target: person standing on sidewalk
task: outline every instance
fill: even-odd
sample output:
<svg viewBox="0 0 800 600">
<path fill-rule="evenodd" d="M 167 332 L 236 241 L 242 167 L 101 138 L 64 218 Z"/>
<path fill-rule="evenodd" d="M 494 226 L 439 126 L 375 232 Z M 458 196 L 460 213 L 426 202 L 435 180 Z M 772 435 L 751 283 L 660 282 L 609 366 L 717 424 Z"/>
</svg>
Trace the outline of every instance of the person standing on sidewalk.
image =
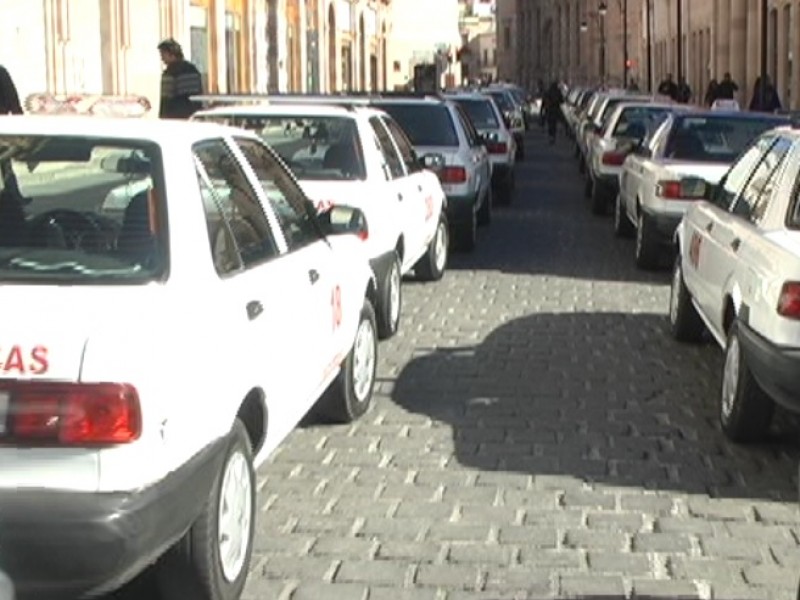
<svg viewBox="0 0 800 600">
<path fill-rule="evenodd" d="M 16 87 L 10 74 L 4 66 L 0 65 L 0 114 L 23 114 L 23 112 Z"/>
<path fill-rule="evenodd" d="M 543 99 L 543 108 L 548 128 L 548 133 L 551 145 L 555 143 L 558 124 L 562 118 L 561 105 L 565 102 L 558 84 L 555 80 L 546 93 Z"/>
<path fill-rule="evenodd" d="M 184 57 L 183 51 L 179 43 L 173 39 L 168 39 L 161 42 L 158 46 L 162 61 L 165 66 L 161 79 L 161 92 L 159 117 L 169 119 L 187 119 L 200 109 L 199 103 L 193 101 L 189 98 L 203 93 L 201 74 L 195 66 Z"/>
</svg>

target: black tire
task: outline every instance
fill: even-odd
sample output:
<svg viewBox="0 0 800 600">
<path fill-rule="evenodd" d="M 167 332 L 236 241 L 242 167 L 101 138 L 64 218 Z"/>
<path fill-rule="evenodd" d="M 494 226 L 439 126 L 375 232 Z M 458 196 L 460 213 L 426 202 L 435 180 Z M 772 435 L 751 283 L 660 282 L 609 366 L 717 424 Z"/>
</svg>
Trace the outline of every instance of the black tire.
<svg viewBox="0 0 800 600">
<path fill-rule="evenodd" d="M 353 345 L 344 362 L 338 376 L 333 382 L 323 398 L 324 412 L 331 420 L 340 423 L 351 423 L 366 413 L 371 404 L 375 381 L 378 349 L 375 312 L 370 302 L 365 299 L 362 309 Z M 371 366 L 367 366 L 369 378 L 368 388 L 364 391 L 358 389 L 359 384 L 356 380 L 356 372 L 360 367 L 360 343 L 368 344 L 371 349 Z M 362 334 L 366 336 L 363 340 L 359 338 Z"/>
<path fill-rule="evenodd" d="M 682 274 L 681 258 L 679 254 L 675 259 L 671 288 L 669 310 L 670 331 L 674 339 L 683 342 L 698 342 L 702 340 L 705 330 L 705 326 L 693 303 Z"/>
<path fill-rule="evenodd" d="M 251 443 L 244 425 L 238 418 L 234 423 L 222 468 L 212 486 L 202 512 L 185 536 L 157 564 L 157 584 L 163 598 L 171 600 L 190 598 L 201 600 L 239 600 L 246 581 L 252 556 L 256 511 L 256 484 Z M 220 546 L 220 510 L 224 502 L 222 498 L 224 482 L 229 468 L 243 469 L 249 483 L 249 507 L 250 525 L 241 565 L 236 575 L 232 573 L 226 574 L 222 562 Z M 242 512 L 247 511 L 246 502 Z"/>
<path fill-rule="evenodd" d="M 398 332 L 402 306 L 402 287 L 401 260 L 399 254 L 395 252 L 391 263 L 385 274 L 381 283 L 379 292 L 380 304 L 378 308 L 377 321 L 378 336 L 381 340 L 390 338 Z"/>
<path fill-rule="evenodd" d="M 720 394 L 719 415 L 721 426 L 726 436 L 732 441 L 740 443 L 760 441 L 767 435 L 775 409 L 775 403 L 759 386 L 746 363 L 739 339 L 738 324 L 735 319 L 729 330 L 725 353 L 722 382 Z"/>
<path fill-rule="evenodd" d="M 636 264 L 640 269 L 651 270 L 657 268 L 659 264 L 660 255 L 659 248 L 653 236 L 652 228 L 653 226 L 649 218 L 644 212 L 640 210 L 636 233 L 635 258 Z"/>
<path fill-rule="evenodd" d="M 590 173 L 587 172 L 586 178 L 584 184 L 584 198 L 591 198 L 592 194 L 593 184 L 593 180 Z"/>
<path fill-rule="evenodd" d="M 459 249 L 466 252 L 472 252 L 475 248 L 477 241 L 477 217 L 474 211 L 471 211 L 471 215 L 469 219 L 466 219 L 460 222 L 457 233 L 458 245 Z"/>
<path fill-rule="evenodd" d="M 489 225 L 492 220 L 492 211 L 494 202 L 493 197 L 493 193 L 491 185 L 490 185 L 484 198 L 484 200 L 478 212 L 477 219 L 477 225 L 482 226 Z"/>
<path fill-rule="evenodd" d="M 441 280 L 445 272 L 448 260 L 449 244 L 449 232 L 447 219 L 444 213 L 442 213 L 433 238 L 429 244 L 426 252 L 419 260 L 414 267 L 415 273 L 420 279 L 427 281 L 436 281 Z"/>
<path fill-rule="evenodd" d="M 617 238 L 629 238 L 633 237 L 634 231 L 633 225 L 628 218 L 626 213 L 622 205 L 621 195 L 618 194 L 615 200 L 614 207 L 614 233 Z"/>
<path fill-rule="evenodd" d="M 596 179 L 591 179 L 591 209 L 593 214 L 599 216 L 607 215 L 608 205 L 607 197 L 602 187 L 598 183 Z"/>
</svg>

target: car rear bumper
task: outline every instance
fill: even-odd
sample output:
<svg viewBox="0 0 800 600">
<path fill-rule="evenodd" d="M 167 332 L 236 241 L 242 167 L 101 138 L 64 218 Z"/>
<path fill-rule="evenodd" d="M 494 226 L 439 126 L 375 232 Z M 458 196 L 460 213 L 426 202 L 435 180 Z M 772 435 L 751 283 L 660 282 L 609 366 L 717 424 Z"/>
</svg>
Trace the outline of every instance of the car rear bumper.
<svg viewBox="0 0 800 600">
<path fill-rule="evenodd" d="M 770 396 L 776 403 L 793 412 L 800 413 L 800 348 L 786 348 L 777 346 L 756 332 L 749 325 L 739 322 L 739 335 L 745 360 L 752 373 L 762 390 Z"/>
<path fill-rule="evenodd" d="M 79 598 L 107 593 L 124 585 L 151 564 L 185 533 L 200 512 L 224 460 L 227 437 L 209 446 L 187 463 L 156 484 L 138 491 L 118 493 L 97 493 L 39 490 L 0 490 L 0 570 L 9 575 L 19 600 L 30 598 Z"/>
</svg>

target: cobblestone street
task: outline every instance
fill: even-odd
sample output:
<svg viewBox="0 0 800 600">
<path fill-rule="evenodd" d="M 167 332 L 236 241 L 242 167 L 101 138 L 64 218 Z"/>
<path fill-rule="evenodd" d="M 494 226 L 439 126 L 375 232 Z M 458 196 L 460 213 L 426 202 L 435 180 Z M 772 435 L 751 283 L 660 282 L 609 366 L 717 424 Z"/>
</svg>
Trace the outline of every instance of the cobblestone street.
<svg viewBox="0 0 800 600">
<path fill-rule="evenodd" d="M 669 273 L 644 275 L 634 269 L 631 243 L 614 240 L 609 220 L 592 217 L 582 198 L 582 185 L 565 140 L 552 149 L 538 132 L 529 137 L 529 157 L 519 174 L 516 203 L 496 214 L 473 256 L 456 255 L 445 279 L 437 285 L 407 284 L 401 334 L 382 346 L 379 401 L 363 421 L 347 428 L 310 423 L 291 436 L 260 474 L 262 511 L 248 598 L 409 600 L 602 597 L 709 598 L 729 600 L 795 598 L 800 569 L 796 426 L 785 425 L 768 446 L 737 447 L 724 440 L 714 416 L 722 353 L 714 346 L 686 347 L 671 340 L 666 329 Z"/>
</svg>

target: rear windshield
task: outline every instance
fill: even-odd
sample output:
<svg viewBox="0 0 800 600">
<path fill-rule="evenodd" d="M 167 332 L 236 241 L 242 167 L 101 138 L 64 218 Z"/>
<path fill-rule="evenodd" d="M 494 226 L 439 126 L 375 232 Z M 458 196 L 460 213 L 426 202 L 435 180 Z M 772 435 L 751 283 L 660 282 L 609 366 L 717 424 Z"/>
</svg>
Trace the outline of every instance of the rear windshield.
<svg viewBox="0 0 800 600">
<path fill-rule="evenodd" d="M 504 92 L 489 92 L 489 95 L 494 99 L 501 111 L 505 112 L 514 110 L 514 105 L 509 99 Z"/>
<path fill-rule="evenodd" d="M 457 99 L 456 102 L 465 110 L 472 121 L 476 129 L 494 129 L 500 127 L 490 100 L 462 99 Z"/>
<path fill-rule="evenodd" d="M 622 137 L 626 135 L 632 124 L 640 124 L 644 126 L 644 131 L 648 133 L 656 129 L 672 111 L 666 107 L 652 107 L 638 106 L 623 108 L 612 133 L 613 137 Z"/>
<path fill-rule="evenodd" d="M 334 180 L 343 181 L 364 180 L 366 176 L 364 156 L 355 120 L 347 117 L 322 117 L 302 115 L 267 116 L 263 115 L 227 115 L 219 113 L 196 115 L 197 120 L 209 120 L 254 131 L 271 146 L 300 180 Z"/>
<path fill-rule="evenodd" d="M 443 104 L 415 103 L 376 103 L 376 106 L 393 117 L 406 133 L 414 146 L 422 147 L 426 146 L 455 147 L 459 146 L 458 138 L 448 108 Z"/>
<path fill-rule="evenodd" d="M 166 209 L 160 151 L 154 144 L 95 138 L 56 136 L 0 136 L 0 281 L 83 284 L 116 283 L 141 283 L 159 279 L 166 273 L 167 264 Z"/>
<path fill-rule="evenodd" d="M 666 158 L 699 162 L 733 162 L 746 146 L 763 132 L 785 123 L 785 120 L 763 117 L 688 116 L 677 119 L 669 138 L 665 153 Z"/>
</svg>

